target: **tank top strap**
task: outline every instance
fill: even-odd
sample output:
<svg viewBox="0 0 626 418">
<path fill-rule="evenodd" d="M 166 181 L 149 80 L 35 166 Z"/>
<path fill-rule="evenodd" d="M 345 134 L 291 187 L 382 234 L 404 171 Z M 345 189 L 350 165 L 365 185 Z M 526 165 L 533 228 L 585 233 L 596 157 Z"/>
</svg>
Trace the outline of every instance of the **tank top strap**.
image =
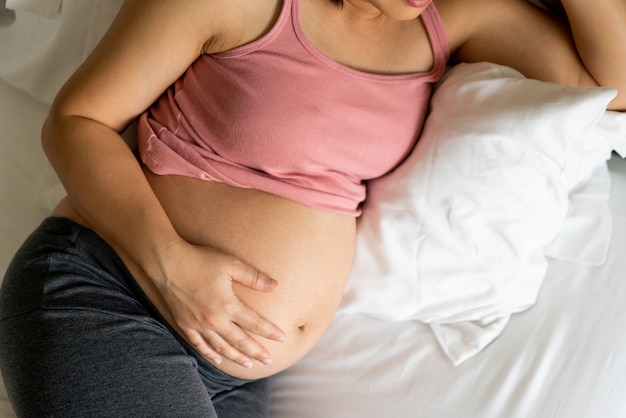
<svg viewBox="0 0 626 418">
<path fill-rule="evenodd" d="M 443 22 L 433 1 L 431 3 L 424 11 L 421 16 L 424 25 L 429 36 L 434 60 L 433 66 L 431 73 L 437 80 L 443 75 L 450 57 L 449 43 Z"/>
<path fill-rule="evenodd" d="M 252 42 L 229 50 L 214 54 L 215 57 L 226 58 L 241 56 L 258 50 L 263 48 L 272 42 L 281 32 L 287 23 L 291 24 L 291 12 L 293 0 L 283 0 L 279 16 L 271 29 L 260 38 Z"/>
</svg>

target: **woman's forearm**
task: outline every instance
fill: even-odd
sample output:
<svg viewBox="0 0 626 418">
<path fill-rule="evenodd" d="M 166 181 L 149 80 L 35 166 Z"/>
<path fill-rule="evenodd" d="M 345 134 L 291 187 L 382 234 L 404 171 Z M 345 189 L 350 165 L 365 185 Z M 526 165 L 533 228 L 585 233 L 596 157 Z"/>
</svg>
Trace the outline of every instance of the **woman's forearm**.
<svg viewBox="0 0 626 418">
<path fill-rule="evenodd" d="M 611 104 L 610 108 L 626 110 L 626 0 L 562 0 L 562 4 L 566 10 L 577 49 L 588 71 L 599 85 L 615 88 L 620 93 Z"/>
<path fill-rule="evenodd" d="M 101 123 L 79 116 L 60 116 L 51 114 L 46 121 L 41 135 L 44 149 L 68 193 L 68 197 L 76 210 L 103 238 L 123 251 L 155 279 L 159 280 L 158 255 L 161 250 L 180 238 L 161 207 L 132 152 L 117 132 Z"/>
</svg>

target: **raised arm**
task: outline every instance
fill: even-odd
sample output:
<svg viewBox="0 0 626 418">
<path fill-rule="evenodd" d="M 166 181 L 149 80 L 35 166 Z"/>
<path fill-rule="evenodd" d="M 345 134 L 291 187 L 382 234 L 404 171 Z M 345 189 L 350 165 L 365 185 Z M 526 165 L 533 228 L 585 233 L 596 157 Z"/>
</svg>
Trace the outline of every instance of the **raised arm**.
<svg viewBox="0 0 626 418">
<path fill-rule="evenodd" d="M 97 48 L 60 91 L 51 109 L 42 133 L 43 147 L 68 192 L 69 200 L 80 217 L 121 254 L 141 268 L 154 282 L 169 310 L 168 314 L 190 342 L 209 359 L 219 363 L 222 355 L 247 366 L 252 358 L 267 360 L 270 354 L 236 324 L 255 329 L 257 335 L 280 340 L 282 331 L 241 304 L 233 311 L 232 279 L 259 290 L 269 291 L 276 285 L 271 279 L 232 257 L 209 248 L 200 248 L 183 241 L 177 234 L 144 176 L 141 167 L 119 133 L 177 79 L 224 29 L 219 27 L 229 14 L 229 1 L 184 0 L 130 0 L 123 6 L 111 28 Z M 218 353 L 202 332 L 211 329 L 232 345 Z M 228 305 L 231 312 L 237 312 L 238 318 L 224 317 L 226 312 L 219 304 Z M 202 293 L 205 287 L 212 287 L 213 296 L 208 298 Z M 212 318 L 212 325 L 202 321 L 217 314 L 218 319 Z M 231 347 L 236 344 L 240 350 Z"/>
<path fill-rule="evenodd" d="M 570 85 L 587 86 L 600 85 L 617 89 L 619 93 L 608 108 L 616 110 L 626 110 L 626 53 L 626 0 L 561 0 L 568 16 L 567 21 L 545 12 L 523 0 L 438 0 L 437 2 L 449 32 L 450 44 L 457 62 L 487 61 L 509 66 L 518 70 L 528 77 Z"/>
<path fill-rule="evenodd" d="M 618 98 L 611 104 L 615 109 L 626 110 L 626 0 L 604 0 L 600 1 L 582 0 L 561 0 L 566 11 L 577 50 L 586 68 L 594 79 L 600 85 L 614 88 L 619 91 Z"/>
</svg>

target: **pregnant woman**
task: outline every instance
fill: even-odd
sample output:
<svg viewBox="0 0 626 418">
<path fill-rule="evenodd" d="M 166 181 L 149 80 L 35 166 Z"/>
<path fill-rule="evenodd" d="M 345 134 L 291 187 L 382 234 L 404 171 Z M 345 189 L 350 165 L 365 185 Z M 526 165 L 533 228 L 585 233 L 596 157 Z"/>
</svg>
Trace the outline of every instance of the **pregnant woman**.
<svg viewBox="0 0 626 418">
<path fill-rule="evenodd" d="M 98 47 L 59 92 L 43 129 L 43 146 L 69 195 L 20 248 L 5 278 L 0 296 L 0 364 L 10 397 L 19 416 L 119 416 L 252 417 L 269 415 L 269 392 L 266 377 L 285 369 L 306 354 L 321 336 L 338 306 L 354 252 L 356 221 L 365 197 L 366 182 L 390 171 L 411 151 L 424 124 L 432 85 L 442 76 L 448 61 L 490 61 L 514 67 L 530 77 L 576 85 L 606 85 L 621 90 L 611 107 L 625 107 L 626 3 L 622 0 L 564 0 L 571 27 L 522 0 L 227 0 L 129 0 Z M 138 148 L 134 153 L 119 134 L 137 120 Z"/>
</svg>

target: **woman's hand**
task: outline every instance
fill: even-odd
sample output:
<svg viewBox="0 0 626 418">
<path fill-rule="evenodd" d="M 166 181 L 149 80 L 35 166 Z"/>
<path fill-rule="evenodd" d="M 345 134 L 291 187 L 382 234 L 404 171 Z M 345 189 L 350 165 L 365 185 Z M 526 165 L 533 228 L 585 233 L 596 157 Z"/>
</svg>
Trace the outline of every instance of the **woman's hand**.
<svg viewBox="0 0 626 418">
<path fill-rule="evenodd" d="M 253 358 L 264 364 L 271 364 L 270 352 L 249 335 L 253 334 L 279 342 L 285 341 L 285 334 L 274 324 L 262 317 L 239 300 L 233 292 L 233 281 L 252 289 L 263 292 L 272 292 L 279 283 L 266 275 L 236 258 L 210 247 L 194 245 L 181 241 L 162 251 L 159 258 L 163 260 L 164 280 L 155 280 L 163 299 L 170 311 L 176 326 L 197 351 L 215 364 L 219 364 L 224 357 L 248 368 L 252 366 Z"/>
</svg>

